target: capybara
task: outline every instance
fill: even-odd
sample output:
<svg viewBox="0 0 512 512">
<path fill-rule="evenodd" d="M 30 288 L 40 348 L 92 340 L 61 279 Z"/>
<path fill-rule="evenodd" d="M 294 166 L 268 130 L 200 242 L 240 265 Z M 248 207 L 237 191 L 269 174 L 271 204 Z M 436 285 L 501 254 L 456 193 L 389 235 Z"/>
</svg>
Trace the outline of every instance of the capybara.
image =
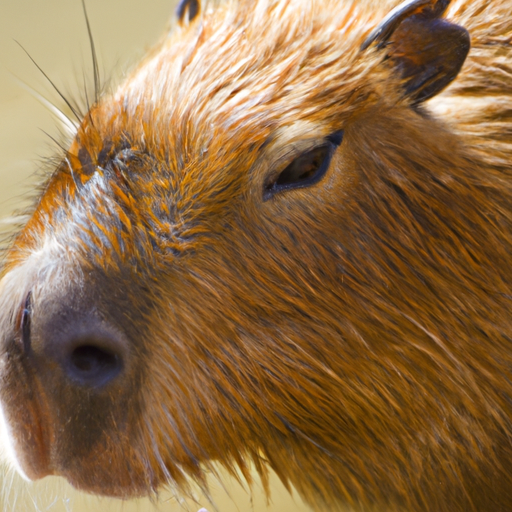
<svg viewBox="0 0 512 512">
<path fill-rule="evenodd" d="M 4 422 L 14 465 L 30 479 L 59 474 L 76 487 L 97 494 L 126 498 L 151 494 L 165 484 L 186 493 L 192 481 L 205 486 L 205 476 L 218 463 L 249 478 L 254 466 L 266 484 L 268 467 L 319 510 L 408 512 L 511 511 L 512 499 L 512 0 L 409 0 L 401 4 L 387 0 L 183 0 L 171 30 L 114 92 L 95 95 L 21 231 L 15 236 L 4 260 L 0 285 L 1 378 L 0 391 Z"/>
</svg>

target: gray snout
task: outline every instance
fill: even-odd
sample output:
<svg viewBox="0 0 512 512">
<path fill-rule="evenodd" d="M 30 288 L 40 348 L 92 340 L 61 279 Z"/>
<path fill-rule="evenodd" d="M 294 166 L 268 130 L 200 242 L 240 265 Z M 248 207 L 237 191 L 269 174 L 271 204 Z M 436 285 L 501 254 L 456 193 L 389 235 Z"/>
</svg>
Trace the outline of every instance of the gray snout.
<svg viewBox="0 0 512 512">
<path fill-rule="evenodd" d="M 125 335 L 109 321 L 101 317 L 97 311 L 86 311 L 70 306 L 60 306 L 57 310 L 53 307 L 49 308 L 50 314 L 39 314 L 37 304 L 34 304 L 35 315 L 32 315 L 33 306 L 25 307 L 22 317 L 22 344 L 29 358 L 34 358 L 36 364 L 42 372 L 55 370 L 71 384 L 98 388 L 108 384 L 126 370 L 129 354 L 129 344 Z"/>
<path fill-rule="evenodd" d="M 66 338 L 58 341 L 61 345 L 62 355 L 61 365 L 69 379 L 78 383 L 93 386 L 102 386 L 112 380 L 122 371 L 124 359 L 122 343 L 117 336 L 98 328 L 94 325 L 90 325 L 88 329 L 81 329 L 76 332 L 70 332 Z"/>
<path fill-rule="evenodd" d="M 139 338 L 134 334 L 135 314 L 125 315 L 127 307 L 110 307 L 116 297 L 108 290 L 106 299 L 97 288 L 73 283 L 68 289 L 49 286 L 45 289 L 36 287 L 22 300 L 17 313 L 5 317 L 12 321 L 1 345 L 0 394 L 5 421 L 11 427 L 13 451 L 18 464 L 30 478 L 40 478 L 50 474 L 65 475 L 87 489 L 93 489 L 95 484 L 88 477 L 109 466 L 111 454 L 106 447 L 116 445 L 120 437 L 127 436 L 139 413 L 140 368 L 141 354 L 132 341 Z M 107 471 L 101 479 L 110 477 Z M 84 471 L 87 464 L 93 469 Z"/>
</svg>

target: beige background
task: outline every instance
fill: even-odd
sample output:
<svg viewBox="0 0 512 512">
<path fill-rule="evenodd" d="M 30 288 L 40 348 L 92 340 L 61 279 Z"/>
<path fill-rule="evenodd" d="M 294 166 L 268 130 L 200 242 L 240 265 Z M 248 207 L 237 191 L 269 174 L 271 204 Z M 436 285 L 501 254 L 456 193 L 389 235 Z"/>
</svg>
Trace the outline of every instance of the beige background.
<svg viewBox="0 0 512 512">
<path fill-rule="evenodd" d="M 64 106 L 62 101 L 14 40 L 18 40 L 64 93 L 78 98 L 82 97 L 84 73 L 88 84 L 93 84 L 88 41 L 80 0 L 0 0 L 0 219 L 4 228 L 13 211 L 25 203 L 36 180 L 33 173 L 39 169 L 41 159 L 56 153 L 55 145 L 44 132 L 59 138 L 58 121 L 34 96 L 40 95 L 60 108 Z M 173 9 L 174 0 L 86 0 L 97 48 L 103 78 L 119 77 L 129 64 L 142 55 L 144 51 L 162 32 Z M 143 512 L 148 510 L 171 511 L 183 510 L 175 499 L 164 493 L 156 505 L 146 500 L 125 503 L 113 500 L 100 500 L 74 492 L 60 479 L 46 479 L 36 484 L 27 484 L 11 472 L 3 477 L 1 509 L 7 511 L 108 511 Z M 267 511 L 272 512 L 305 512 L 309 510 L 297 499 L 293 501 L 274 478 L 272 504 L 267 508 L 259 486 L 255 485 L 252 502 L 249 495 L 229 479 L 225 481 L 227 493 L 218 482 L 211 483 L 219 512 Z M 196 512 L 201 507 L 191 502 L 186 502 L 189 511 Z M 213 512 L 213 507 L 203 498 L 199 503 Z"/>
</svg>

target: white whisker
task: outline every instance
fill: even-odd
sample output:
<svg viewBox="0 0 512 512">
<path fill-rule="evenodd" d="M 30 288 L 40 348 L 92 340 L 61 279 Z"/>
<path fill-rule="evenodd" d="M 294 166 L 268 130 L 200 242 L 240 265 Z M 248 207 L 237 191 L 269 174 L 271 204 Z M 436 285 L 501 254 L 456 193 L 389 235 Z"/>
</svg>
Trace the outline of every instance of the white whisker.
<svg viewBox="0 0 512 512">
<path fill-rule="evenodd" d="M 68 135 L 71 136 L 75 136 L 79 126 L 77 121 L 71 119 L 61 110 L 39 93 L 35 89 L 19 78 L 13 74 L 14 79 L 18 82 L 18 84 L 42 104 L 46 108 L 54 115 L 56 116 L 63 125 Z"/>
<path fill-rule="evenodd" d="M 2 218 L 0 218 L 0 225 L 12 225 L 25 223 L 29 220 L 30 216 L 26 215 L 22 214 L 24 215 L 15 215 Z"/>
</svg>

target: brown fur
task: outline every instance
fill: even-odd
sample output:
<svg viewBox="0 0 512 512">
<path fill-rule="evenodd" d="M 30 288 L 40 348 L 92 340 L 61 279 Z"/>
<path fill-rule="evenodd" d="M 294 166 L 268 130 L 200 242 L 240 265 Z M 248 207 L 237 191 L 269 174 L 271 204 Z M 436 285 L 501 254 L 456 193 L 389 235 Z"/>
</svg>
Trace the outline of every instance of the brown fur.
<svg viewBox="0 0 512 512">
<path fill-rule="evenodd" d="M 64 163 L 52 176 L 31 220 L 17 238 L 6 259 L 0 299 L 6 361 L 2 398 L 22 466 L 35 477 L 50 473 L 63 475 L 81 489 L 122 497 L 149 493 L 165 482 L 186 491 L 189 476 L 204 484 L 204 471 L 214 460 L 247 476 L 252 461 L 265 480 L 267 465 L 315 506 L 358 511 L 507 511 L 512 509 L 512 271 L 512 142 L 512 1 L 455 0 L 445 17 L 469 29 L 473 49 L 460 75 L 448 89 L 419 109 L 411 108 L 394 69 L 379 50 L 360 51 L 362 41 L 393 5 L 386 2 L 322 0 L 243 0 L 203 6 L 199 19 L 175 27 L 112 96 L 103 97 L 84 119 Z M 75 314 L 97 314 L 126 333 L 133 357 L 122 379 L 97 392 L 52 387 L 57 369 L 41 371 L 14 348 L 20 308 L 29 290 L 33 301 L 32 337 L 37 358 L 63 305 L 71 302 Z M 300 152 L 340 129 L 346 134 L 323 181 L 312 187 L 289 191 L 262 202 L 264 181 Z M 31 455 L 23 451 L 23 441 L 31 435 L 36 439 Z M 20 375 L 29 383 L 21 390 Z"/>
</svg>

